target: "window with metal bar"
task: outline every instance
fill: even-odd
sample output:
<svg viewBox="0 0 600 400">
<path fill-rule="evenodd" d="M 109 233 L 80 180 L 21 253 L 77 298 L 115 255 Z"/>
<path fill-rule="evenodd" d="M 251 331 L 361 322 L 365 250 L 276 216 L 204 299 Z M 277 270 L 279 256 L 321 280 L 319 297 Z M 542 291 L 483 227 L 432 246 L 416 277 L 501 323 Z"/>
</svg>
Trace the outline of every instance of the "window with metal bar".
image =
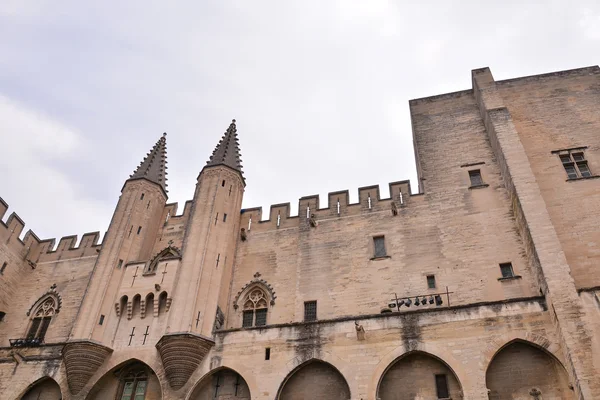
<svg viewBox="0 0 600 400">
<path fill-rule="evenodd" d="M 374 258 L 385 257 L 386 257 L 385 238 L 384 236 L 377 236 L 373 238 L 374 244 Z"/>
<path fill-rule="evenodd" d="M 304 303 L 304 321 L 313 321 L 317 320 L 317 301 L 308 301 Z"/>
<path fill-rule="evenodd" d="M 248 310 L 243 312 L 243 316 L 242 327 L 251 327 L 253 326 L 254 312 L 253 310 Z"/>
<path fill-rule="evenodd" d="M 483 185 L 483 181 L 482 177 L 481 172 L 478 168 L 477 170 L 473 170 L 469 171 L 469 175 L 471 186 L 479 186 Z"/>
<path fill-rule="evenodd" d="M 265 326 L 267 321 L 267 309 L 259 309 L 255 311 L 255 326 Z"/>
<path fill-rule="evenodd" d="M 502 278 L 510 278 L 514 277 L 514 273 L 512 265 L 509 261 L 508 263 L 504 263 L 500 264 L 501 274 L 502 274 Z"/>
</svg>

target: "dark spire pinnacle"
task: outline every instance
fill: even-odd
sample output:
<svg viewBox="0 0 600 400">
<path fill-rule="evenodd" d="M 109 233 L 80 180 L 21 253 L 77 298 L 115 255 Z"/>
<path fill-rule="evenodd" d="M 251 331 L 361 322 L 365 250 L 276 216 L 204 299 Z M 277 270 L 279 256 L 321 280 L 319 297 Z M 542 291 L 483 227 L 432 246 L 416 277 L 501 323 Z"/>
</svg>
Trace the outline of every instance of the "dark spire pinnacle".
<svg viewBox="0 0 600 400">
<path fill-rule="evenodd" d="M 214 150 L 206 166 L 225 165 L 239 172 L 243 176 L 242 163 L 241 156 L 237 134 L 236 121 L 234 118 L 229 127 Z"/>
<path fill-rule="evenodd" d="M 161 186 L 166 195 L 167 189 L 167 180 L 166 141 L 166 133 L 163 134 L 143 160 L 128 180 L 145 179 Z"/>
</svg>

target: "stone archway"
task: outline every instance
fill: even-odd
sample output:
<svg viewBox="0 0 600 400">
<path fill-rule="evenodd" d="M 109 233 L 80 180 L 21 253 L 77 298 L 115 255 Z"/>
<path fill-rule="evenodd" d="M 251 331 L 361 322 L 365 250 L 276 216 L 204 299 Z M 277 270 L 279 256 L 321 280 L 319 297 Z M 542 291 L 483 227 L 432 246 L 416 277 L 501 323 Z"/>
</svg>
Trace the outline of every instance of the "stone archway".
<svg viewBox="0 0 600 400">
<path fill-rule="evenodd" d="M 120 364 L 103 375 L 94 385 L 88 394 L 85 400 L 113 400 L 116 398 L 121 399 L 127 393 L 131 392 L 131 398 L 135 398 L 135 393 L 144 394 L 144 400 L 162 400 L 161 385 L 154 371 L 145 363 L 136 359 L 131 359 Z"/>
<path fill-rule="evenodd" d="M 377 391 L 377 398 L 383 400 L 401 400 L 449 398 L 456 399 L 462 398 L 462 386 L 454 372 L 440 359 L 422 351 L 414 351 L 405 354 L 393 361 L 381 377 Z"/>
<path fill-rule="evenodd" d="M 187 400 L 227 400 L 231 399 L 242 400 L 251 400 L 251 394 L 248 385 L 243 377 L 235 371 L 229 368 L 224 367 L 211 371 L 208 375 L 204 376 L 193 390 Z"/>
<path fill-rule="evenodd" d="M 493 357 L 486 371 L 486 383 L 489 393 L 489 400 L 530 400 L 534 399 L 555 400 L 575 400 L 575 393 L 569 388 L 568 377 L 566 371 L 560 362 L 548 352 L 536 345 L 522 340 L 515 340 L 502 347 Z"/>
<path fill-rule="evenodd" d="M 293 370 L 283 382 L 278 392 L 277 400 L 347 400 L 351 398 L 350 389 L 343 375 L 334 367 L 330 364 L 321 360 L 313 359 L 302 364 Z"/>
<path fill-rule="evenodd" d="M 53 379 L 49 377 L 46 377 L 39 380 L 30 386 L 27 391 L 19 400 L 61 400 L 62 396 L 60 388 L 57 382 Z"/>
</svg>

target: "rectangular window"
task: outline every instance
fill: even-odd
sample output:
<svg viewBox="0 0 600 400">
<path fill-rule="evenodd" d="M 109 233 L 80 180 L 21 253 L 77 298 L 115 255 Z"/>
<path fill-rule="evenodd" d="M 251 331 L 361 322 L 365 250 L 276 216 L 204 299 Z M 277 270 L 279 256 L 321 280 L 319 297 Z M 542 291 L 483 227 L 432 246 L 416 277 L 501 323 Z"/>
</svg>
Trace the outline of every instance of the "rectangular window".
<svg viewBox="0 0 600 400">
<path fill-rule="evenodd" d="M 117 269 L 121 269 L 123 264 L 123 260 L 121 259 L 120 258 L 117 265 Z"/>
<path fill-rule="evenodd" d="M 140 199 L 141 200 L 145 199 L 144 198 L 144 193 L 142 193 Z"/>
<path fill-rule="evenodd" d="M 450 397 L 449 392 L 447 380 L 447 375 L 443 374 L 436 374 L 435 377 L 437 396 L 438 399 L 446 399 Z"/>
<path fill-rule="evenodd" d="M 250 311 L 244 311 L 243 314 L 243 320 L 242 327 L 251 327 L 253 326 L 254 312 L 253 310 L 248 310 Z"/>
<path fill-rule="evenodd" d="M 3 262 L 2 267 L 0 269 L 0 274 L 3 274 L 8 264 L 6 263 L 8 262 Z"/>
<path fill-rule="evenodd" d="M 583 152 L 580 151 L 572 153 L 558 155 L 569 179 L 575 179 L 581 177 L 588 177 L 593 176 L 589 168 L 587 161 Z"/>
<path fill-rule="evenodd" d="M 265 351 L 265 360 L 270 360 L 270 350 L 271 350 L 270 348 L 266 348 Z"/>
<path fill-rule="evenodd" d="M 436 287 L 436 283 L 435 276 L 433 275 L 428 275 L 427 278 L 427 283 L 428 289 L 435 289 Z"/>
<path fill-rule="evenodd" d="M 374 244 L 374 256 L 375 258 L 384 257 L 386 256 L 385 241 L 385 237 L 383 236 L 378 236 L 373 238 Z"/>
<path fill-rule="evenodd" d="M 255 326 L 264 326 L 266 325 L 267 315 L 267 309 L 259 309 L 255 311 Z"/>
<path fill-rule="evenodd" d="M 138 236 L 139 235 L 142 229 L 141 225 L 140 227 L 139 225 L 137 232 Z"/>
<path fill-rule="evenodd" d="M 37 317 L 39 318 L 34 318 L 31 323 L 26 339 L 32 339 L 36 337 L 37 332 L 41 322 L 41 318 Z"/>
<path fill-rule="evenodd" d="M 40 329 L 37 335 L 37 338 L 43 341 L 46 333 L 51 321 L 51 317 L 44 317 L 42 320 Z"/>
<path fill-rule="evenodd" d="M 101 315 L 99 321 L 99 325 L 103 325 L 103 320 L 104 322 L 105 316 L 103 315 Z"/>
<path fill-rule="evenodd" d="M 223 218 L 223 222 L 226 222 L 227 216 L 226 212 L 225 214 L 224 212 Z"/>
<path fill-rule="evenodd" d="M 0 310 L 0 321 L 1 323 L 5 315 L 5 312 L 1 312 Z"/>
<path fill-rule="evenodd" d="M 304 321 L 313 321 L 317 320 L 317 301 L 309 301 L 304 303 Z"/>
<path fill-rule="evenodd" d="M 502 274 L 502 278 L 510 278 L 514 277 L 514 274 L 512 265 L 509 261 L 509 263 L 504 263 L 500 264 L 501 274 Z"/>
<path fill-rule="evenodd" d="M 471 186 L 478 186 L 483 185 L 483 182 L 480 170 L 479 169 L 475 170 L 468 171 L 471 184 Z"/>
</svg>

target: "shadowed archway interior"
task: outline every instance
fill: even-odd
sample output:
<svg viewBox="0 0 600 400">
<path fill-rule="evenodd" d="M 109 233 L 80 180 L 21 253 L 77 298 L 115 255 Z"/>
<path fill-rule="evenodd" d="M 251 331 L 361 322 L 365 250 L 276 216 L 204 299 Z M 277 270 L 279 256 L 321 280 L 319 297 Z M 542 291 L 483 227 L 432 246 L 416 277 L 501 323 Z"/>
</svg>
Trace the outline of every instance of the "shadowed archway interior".
<svg viewBox="0 0 600 400">
<path fill-rule="evenodd" d="M 61 400 L 62 396 L 60 388 L 56 381 L 48 377 L 49 378 L 44 378 L 33 384 L 31 388 L 19 399 L 21 400 Z"/>
<path fill-rule="evenodd" d="M 404 356 L 395 361 L 384 374 L 380 382 L 377 397 L 382 400 L 403 400 L 426 399 L 436 399 L 447 398 L 458 399 L 462 398 L 461 386 L 453 371 L 444 363 L 435 357 L 423 352 L 415 352 Z"/>
<path fill-rule="evenodd" d="M 131 360 L 121 364 L 105 374 L 93 387 L 87 396 L 86 400 L 161 400 L 162 398 L 160 383 L 155 373 L 149 366 L 142 362 L 137 360 Z"/>
<path fill-rule="evenodd" d="M 284 382 L 277 400 L 346 400 L 350 399 L 350 389 L 345 379 L 337 369 L 325 362 L 317 360 L 312 360 L 295 369 Z"/>
<path fill-rule="evenodd" d="M 203 377 L 200 383 L 194 390 L 188 400 L 228 400 L 232 399 L 239 400 L 251 400 L 250 391 L 246 382 L 240 374 L 233 370 L 227 368 L 223 368 L 214 372 L 208 376 Z"/>
<path fill-rule="evenodd" d="M 502 348 L 493 358 L 486 372 L 486 383 L 489 393 L 489 400 L 538 399 L 549 400 L 570 400 L 575 399 L 574 393 L 569 387 L 567 373 L 561 364 L 552 356 L 536 346 L 520 341 L 516 341 Z"/>
</svg>

